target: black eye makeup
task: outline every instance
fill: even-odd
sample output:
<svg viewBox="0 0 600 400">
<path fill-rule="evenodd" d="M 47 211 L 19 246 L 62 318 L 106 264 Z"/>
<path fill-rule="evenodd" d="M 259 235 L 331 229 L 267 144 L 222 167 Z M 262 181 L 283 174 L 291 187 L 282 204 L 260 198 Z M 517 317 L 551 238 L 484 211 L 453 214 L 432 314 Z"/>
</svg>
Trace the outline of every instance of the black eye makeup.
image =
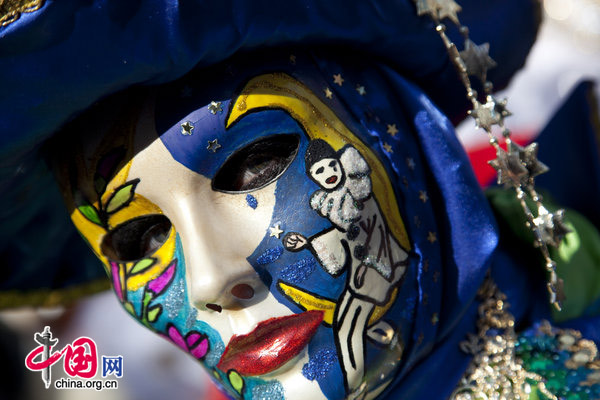
<svg viewBox="0 0 600 400">
<path fill-rule="evenodd" d="M 298 135 L 292 134 L 282 134 L 259 139 L 234 152 L 220 168 L 213 179 L 212 186 L 214 190 L 230 193 L 238 193 L 247 192 L 263 188 L 277 179 L 289 166 L 293 161 L 298 151 L 300 139 Z"/>
<path fill-rule="evenodd" d="M 105 235 L 101 244 L 101 251 L 109 260 L 126 262 L 139 260 L 148 257 L 158 250 L 166 241 L 168 238 L 172 225 L 169 219 L 163 215 L 158 214 L 134 218 L 119 225 Z"/>
</svg>

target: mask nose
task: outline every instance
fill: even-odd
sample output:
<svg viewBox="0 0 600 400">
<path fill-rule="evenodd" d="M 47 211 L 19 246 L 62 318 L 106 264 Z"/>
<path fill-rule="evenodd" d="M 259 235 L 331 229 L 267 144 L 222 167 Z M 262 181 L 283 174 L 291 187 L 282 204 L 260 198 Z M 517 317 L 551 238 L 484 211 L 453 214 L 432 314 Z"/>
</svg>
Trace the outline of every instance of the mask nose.
<svg viewBox="0 0 600 400">
<path fill-rule="evenodd" d="M 201 228 L 211 226 L 207 224 L 189 226 L 184 227 L 185 232 L 181 232 L 182 243 L 185 259 L 188 293 L 191 303 L 198 309 L 219 312 L 225 309 L 238 309 L 247 306 L 261 294 L 266 288 L 253 268 L 246 259 L 246 255 L 235 242 L 230 236 L 217 234 L 214 231 L 214 224 L 210 230 Z"/>
<path fill-rule="evenodd" d="M 256 273 L 249 264 L 242 266 L 220 266 L 216 264 L 209 265 L 205 262 L 198 264 L 191 261 L 192 266 L 188 270 L 188 284 L 190 299 L 193 305 L 200 310 L 211 310 L 219 313 L 224 309 L 237 309 L 245 307 L 255 300 L 264 289 L 263 284 Z"/>
</svg>

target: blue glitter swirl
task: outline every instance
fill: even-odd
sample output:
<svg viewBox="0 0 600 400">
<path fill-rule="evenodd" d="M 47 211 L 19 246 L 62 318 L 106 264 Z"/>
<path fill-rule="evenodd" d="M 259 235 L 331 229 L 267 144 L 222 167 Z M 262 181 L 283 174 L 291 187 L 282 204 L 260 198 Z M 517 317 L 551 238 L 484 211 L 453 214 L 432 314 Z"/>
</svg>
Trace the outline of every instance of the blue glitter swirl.
<svg viewBox="0 0 600 400">
<path fill-rule="evenodd" d="M 258 202 L 256 198 L 252 195 L 251 194 L 247 194 L 246 199 L 247 204 L 253 209 L 256 209 L 258 204 Z"/>
<path fill-rule="evenodd" d="M 290 283 L 298 284 L 306 280 L 313 272 L 316 266 L 316 262 L 314 258 L 310 257 L 301 259 L 295 263 L 287 266 L 281 271 L 280 275 L 280 279 Z"/>
<path fill-rule="evenodd" d="M 316 379 L 317 380 L 324 379 L 333 366 L 339 363 L 337 355 L 335 350 L 330 348 L 326 348 L 320 350 L 310 358 L 308 363 L 305 364 L 302 369 L 302 373 L 305 378 L 312 381 Z"/>
<path fill-rule="evenodd" d="M 259 265 L 263 265 L 271 263 L 275 261 L 282 255 L 284 250 L 283 247 L 279 246 L 280 247 L 271 248 L 267 250 L 256 259 L 256 263 Z"/>
</svg>

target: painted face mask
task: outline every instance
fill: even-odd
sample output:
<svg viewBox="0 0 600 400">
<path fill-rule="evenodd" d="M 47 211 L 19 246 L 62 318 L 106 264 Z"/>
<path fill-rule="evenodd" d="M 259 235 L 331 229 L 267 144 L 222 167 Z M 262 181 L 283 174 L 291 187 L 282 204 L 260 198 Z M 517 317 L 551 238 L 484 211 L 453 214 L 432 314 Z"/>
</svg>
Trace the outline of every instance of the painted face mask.
<svg viewBox="0 0 600 400">
<path fill-rule="evenodd" d="M 429 349 L 437 334 L 441 297 L 440 248 L 417 140 L 402 128 L 405 121 L 391 112 L 392 99 L 384 100 L 385 108 L 374 110 L 362 104 L 364 92 L 338 83 L 335 96 L 356 96 L 356 105 L 348 108 L 332 96 L 333 84 L 308 62 L 302 69 L 297 63 L 279 65 L 281 73 L 223 73 L 221 80 L 190 77 L 132 99 L 112 103 L 69 132 L 86 127 L 100 132 L 88 135 L 81 148 L 71 145 L 67 161 L 60 162 L 59 173 L 74 224 L 105 266 L 117 296 L 129 314 L 195 357 L 230 396 L 246 399 L 320 399 L 375 398 L 401 380 L 409 366 Z M 375 135 L 374 126 L 386 134 Z"/>
</svg>

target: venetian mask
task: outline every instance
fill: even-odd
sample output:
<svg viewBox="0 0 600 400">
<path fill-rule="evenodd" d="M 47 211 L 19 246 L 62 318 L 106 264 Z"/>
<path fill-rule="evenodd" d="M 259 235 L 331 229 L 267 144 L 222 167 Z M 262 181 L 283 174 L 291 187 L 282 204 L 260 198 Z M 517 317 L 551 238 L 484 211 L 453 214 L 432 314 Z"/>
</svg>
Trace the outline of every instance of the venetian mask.
<svg viewBox="0 0 600 400">
<path fill-rule="evenodd" d="M 280 73 L 253 76 L 242 82 L 241 91 L 195 96 L 192 89 L 181 84 L 121 102 L 112 102 L 72 131 L 86 127 L 85 139 L 71 139 L 67 156 L 57 164 L 73 223 L 103 263 L 119 299 L 126 311 L 149 329 L 167 338 L 200 362 L 231 397 L 247 399 L 334 399 L 378 397 L 398 375 L 408 345 L 417 341 L 412 319 L 415 308 L 417 267 L 419 260 L 407 231 L 401 190 L 381 149 L 374 150 L 373 142 L 354 122 L 352 130 L 327 102 L 298 78 Z M 415 170 L 409 162 L 404 170 Z"/>
</svg>

